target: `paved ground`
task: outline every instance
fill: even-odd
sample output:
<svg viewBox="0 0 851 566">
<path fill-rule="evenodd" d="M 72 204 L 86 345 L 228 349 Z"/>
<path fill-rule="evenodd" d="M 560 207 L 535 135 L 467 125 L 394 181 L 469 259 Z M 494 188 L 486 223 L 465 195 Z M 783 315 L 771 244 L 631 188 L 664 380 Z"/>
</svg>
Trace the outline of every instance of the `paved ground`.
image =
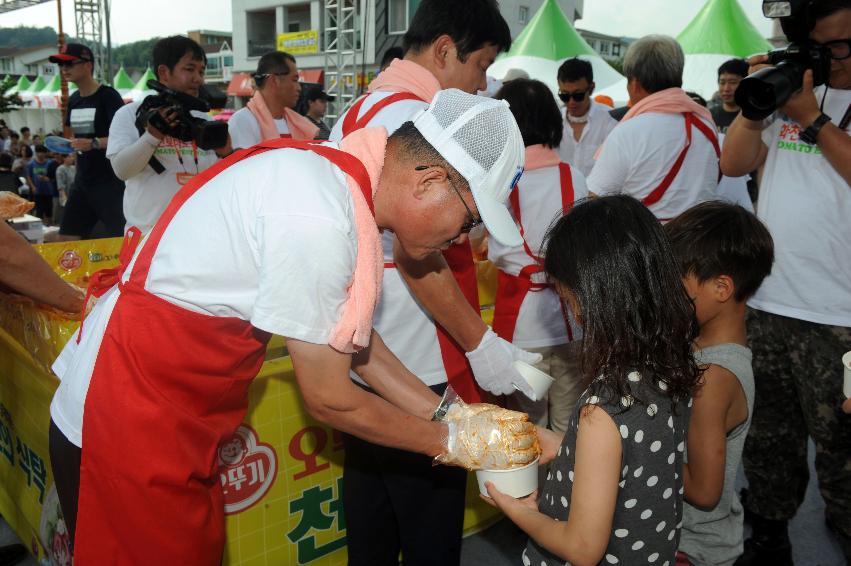
<svg viewBox="0 0 851 566">
<path fill-rule="evenodd" d="M 844 566 L 845 564 L 838 546 L 824 525 L 824 505 L 815 483 L 815 473 L 813 469 L 813 447 L 811 443 L 810 448 L 811 479 L 805 501 L 791 525 L 791 532 L 796 566 Z M 462 566 L 516 566 L 521 563 L 520 556 L 526 542 L 526 536 L 507 520 L 502 520 L 487 530 L 465 540 L 462 551 Z M 0 546 L 17 541 L 17 537 L 11 531 L 6 523 L 0 519 Z M 22 566 L 39 566 L 36 561 L 31 558 L 19 564 Z"/>
</svg>

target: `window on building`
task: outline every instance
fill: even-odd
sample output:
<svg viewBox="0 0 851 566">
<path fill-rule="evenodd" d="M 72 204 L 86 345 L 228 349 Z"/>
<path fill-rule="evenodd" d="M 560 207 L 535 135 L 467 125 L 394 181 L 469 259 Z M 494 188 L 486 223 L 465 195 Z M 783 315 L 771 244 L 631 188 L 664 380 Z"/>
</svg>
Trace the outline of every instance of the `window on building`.
<svg viewBox="0 0 851 566">
<path fill-rule="evenodd" d="M 38 74 L 38 66 L 36 65 L 26 65 L 26 73 L 29 74 Z"/>
<path fill-rule="evenodd" d="M 233 56 L 229 55 L 227 55 L 223 57 L 223 63 L 224 67 L 233 67 Z"/>
<path fill-rule="evenodd" d="M 249 57 L 258 57 L 268 52 L 276 50 L 276 33 L 275 26 L 276 19 L 274 10 L 262 10 L 258 11 L 250 11 L 246 13 L 246 33 Z"/>
<path fill-rule="evenodd" d="M 393 34 L 401 34 L 407 31 L 409 19 L 409 0 L 388 0 L 387 19 L 388 33 Z"/>
<path fill-rule="evenodd" d="M 12 60 L 9 58 L 2 58 L 4 59 L 0 59 L 0 71 L 3 71 L 8 72 L 12 70 Z"/>
<path fill-rule="evenodd" d="M 621 47 L 620 43 L 614 43 L 612 47 L 612 55 L 618 57 L 620 56 L 621 51 Z"/>
<path fill-rule="evenodd" d="M 529 6 L 519 6 L 519 16 L 518 14 L 519 23 L 524 25 L 528 23 L 529 17 Z"/>
<path fill-rule="evenodd" d="M 600 48 L 600 53 L 603 55 L 608 55 L 610 51 L 610 43 L 606 41 L 601 41 Z"/>
<path fill-rule="evenodd" d="M 293 32 L 306 31 L 311 29 L 311 25 L 310 4 L 298 4 L 285 7 L 285 23 L 287 32 Z"/>
</svg>

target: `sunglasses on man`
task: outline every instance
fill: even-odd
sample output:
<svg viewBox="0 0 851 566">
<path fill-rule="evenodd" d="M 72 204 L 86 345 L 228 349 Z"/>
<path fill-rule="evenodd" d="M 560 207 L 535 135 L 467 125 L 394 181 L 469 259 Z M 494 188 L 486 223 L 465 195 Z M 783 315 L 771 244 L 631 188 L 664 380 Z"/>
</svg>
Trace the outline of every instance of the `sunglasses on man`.
<svg viewBox="0 0 851 566">
<path fill-rule="evenodd" d="M 69 68 L 74 66 L 78 64 L 86 63 L 87 61 L 80 59 L 76 59 L 78 60 L 67 61 L 63 61 L 56 64 L 61 68 Z"/>
<path fill-rule="evenodd" d="M 562 102 L 567 103 L 571 99 L 577 102 L 582 102 L 589 93 L 590 89 L 585 89 L 587 90 L 581 91 L 569 92 L 559 91 L 558 96 Z"/>
</svg>

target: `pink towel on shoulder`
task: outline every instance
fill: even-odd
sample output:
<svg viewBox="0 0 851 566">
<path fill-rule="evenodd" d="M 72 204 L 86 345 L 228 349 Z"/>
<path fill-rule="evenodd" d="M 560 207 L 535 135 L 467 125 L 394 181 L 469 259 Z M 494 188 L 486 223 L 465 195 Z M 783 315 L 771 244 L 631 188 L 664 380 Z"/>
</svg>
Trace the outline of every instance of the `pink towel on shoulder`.
<svg viewBox="0 0 851 566">
<path fill-rule="evenodd" d="M 341 318 L 329 336 L 329 346 L 343 353 L 353 353 L 368 346 L 371 335 L 374 309 L 379 300 L 384 270 L 381 237 L 378 227 L 360 187 L 353 178 L 347 176 L 348 186 L 353 198 L 357 246 L 355 269 L 342 312 Z M 368 128 L 352 133 L 341 142 L 339 148 L 360 160 L 369 174 L 373 195 L 383 167 L 388 134 L 383 128 Z"/>
<path fill-rule="evenodd" d="M 563 161 L 555 150 L 544 145 L 539 145 L 527 146 L 525 149 L 525 171 L 529 171 L 558 165 Z"/>
<path fill-rule="evenodd" d="M 368 88 L 369 92 L 381 91 L 386 92 L 407 92 L 416 95 L 423 100 L 430 103 L 438 91 L 442 88 L 436 77 L 429 71 L 420 65 L 411 61 L 396 59 L 371 82 Z"/>
<path fill-rule="evenodd" d="M 249 110 L 257 120 L 260 127 L 262 140 L 275 139 L 280 137 L 273 118 L 261 93 L 257 90 L 247 105 Z M 289 108 L 285 108 L 284 117 L 293 139 L 300 140 L 313 140 L 320 129 L 306 118 Z"/>
<path fill-rule="evenodd" d="M 688 96 L 682 88 L 670 88 L 649 95 L 631 107 L 616 128 L 628 120 L 647 113 L 670 113 L 674 114 L 693 113 L 711 124 L 714 128 L 715 124 L 710 111 L 706 108 L 698 104 Z M 598 149 L 593 158 L 598 159 L 605 146 L 605 141 Z"/>
</svg>

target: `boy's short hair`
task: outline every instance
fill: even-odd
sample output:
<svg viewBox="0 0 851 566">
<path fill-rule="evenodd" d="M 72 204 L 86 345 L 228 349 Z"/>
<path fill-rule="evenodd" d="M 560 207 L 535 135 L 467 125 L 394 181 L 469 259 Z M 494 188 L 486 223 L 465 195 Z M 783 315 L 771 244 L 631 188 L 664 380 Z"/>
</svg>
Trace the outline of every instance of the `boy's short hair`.
<svg viewBox="0 0 851 566">
<path fill-rule="evenodd" d="M 403 38 L 403 49 L 405 53 L 409 52 L 418 53 L 433 43 L 442 35 L 449 35 L 456 46 L 458 59 L 463 63 L 470 54 L 490 44 L 496 45 L 498 52 L 507 51 L 511 45 L 511 34 L 507 23 L 501 14 L 495 0 L 464 0 L 463 4 L 455 0 L 423 0 L 414 15 L 408 29 Z"/>
<path fill-rule="evenodd" d="M 683 276 L 693 275 L 702 283 L 722 274 L 732 278 L 735 286 L 734 299 L 742 303 L 755 294 L 764 280 L 770 273 L 774 258 L 773 240 L 766 226 L 752 213 L 738 205 L 717 201 L 712 201 L 699 204 L 689 209 L 668 223 L 665 228 Z"/>
<path fill-rule="evenodd" d="M 197 60 L 201 61 L 206 65 L 207 59 L 205 53 L 199 44 L 193 40 L 184 36 L 177 35 L 160 39 L 154 44 L 152 52 L 153 66 L 154 72 L 159 80 L 158 69 L 159 65 L 165 65 L 169 70 L 173 70 L 179 61 L 187 54 L 191 54 L 193 60 Z"/>
<path fill-rule="evenodd" d="M 563 117 L 552 95 L 552 91 L 541 81 L 529 79 L 516 79 L 507 83 L 494 95 L 494 99 L 505 100 L 510 103 L 510 109 L 517 123 L 526 147 L 542 144 L 550 148 L 556 148 L 560 145 L 563 134 Z"/>
<path fill-rule="evenodd" d="M 34 147 L 35 152 L 38 153 L 49 153 L 49 151 L 46 147 L 46 146 L 39 144 Z"/>
</svg>

